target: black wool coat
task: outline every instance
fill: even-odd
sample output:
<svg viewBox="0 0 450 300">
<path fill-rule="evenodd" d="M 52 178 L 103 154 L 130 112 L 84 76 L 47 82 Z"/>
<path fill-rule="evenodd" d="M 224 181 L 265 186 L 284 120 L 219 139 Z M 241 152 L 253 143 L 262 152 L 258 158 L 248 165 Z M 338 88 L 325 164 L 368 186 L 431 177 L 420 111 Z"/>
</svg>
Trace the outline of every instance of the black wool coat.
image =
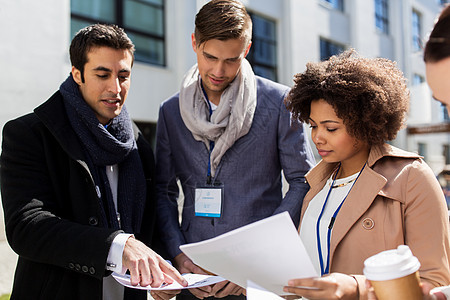
<svg viewBox="0 0 450 300">
<path fill-rule="evenodd" d="M 0 181 L 7 239 L 12 248 L 19 256 L 16 269 L 11 299 L 102 299 L 102 278 L 110 273 L 105 268 L 108 252 L 113 239 L 120 231 L 108 228 L 101 220 L 100 199 L 97 195 L 94 182 L 85 160 L 85 153 L 68 119 L 60 93 L 56 92 L 52 97 L 29 114 L 10 121 L 4 126 L 2 152 L 0 159 Z M 147 183 L 146 205 L 143 211 L 143 221 L 140 232 L 135 234 L 136 238 L 151 246 L 155 218 L 154 185 L 154 158 L 152 149 L 134 124 L 135 136 Z M 146 299 L 146 292 L 127 289 L 125 299 Z"/>
</svg>

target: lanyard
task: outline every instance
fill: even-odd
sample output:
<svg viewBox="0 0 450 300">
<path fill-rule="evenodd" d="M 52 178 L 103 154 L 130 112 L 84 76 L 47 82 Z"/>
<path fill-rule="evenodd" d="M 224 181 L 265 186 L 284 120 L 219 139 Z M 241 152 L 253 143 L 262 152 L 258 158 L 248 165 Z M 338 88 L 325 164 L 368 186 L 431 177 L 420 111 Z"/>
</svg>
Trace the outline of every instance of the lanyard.
<svg viewBox="0 0 450 300">
<path fill-rule="evenodd" d="M 210 146 L 208 163 L 207 178 L 207 184 L 211 184 L 212 179 L 211 172 L 211 154 L 213 150 L 215 145 L 214 141 L 210 141 Z M 204 89 L 202 84 L 201 82 L 201 87 L 204 95 L 207 101 L 209 112 L 209 118 L 211 118 L 213 112 L 212 107 L 205 90 Z"/>
<path fill-rule="evenodd" d="M 322 276 L 329 273 L 329 269 L 330 247 L 331 231 L 333 227 L 336 217 L 343 204 L 354 185 L 361 174 L 366 164 L 365 163 L 351 187 L 347 194 L 341 202 L 331 218 L 327 233 L 327 257 L 326 264 L 325 268 L 323 259 L 320 238 L 320 225 L 321 219 L 328 201 L 332 189 L 336 180 L 337 175 L 341 166 L 340 163 L 336 172 L 331 185 L 328 192 L 320 214 L 317 221 L 316 228 L 317 245 L 318 249 L 319 258 L 321 273 Z"/>
<path fill-rule="evenodd" d="M 210 141 L 210 148 L 208 164 L 207 179 L 207 184 L 211 184 L 212 179 L 211 172 L 211 153 L 213 150 L 214 146 L 214 142 L 212 141 Z"/>
</svg>

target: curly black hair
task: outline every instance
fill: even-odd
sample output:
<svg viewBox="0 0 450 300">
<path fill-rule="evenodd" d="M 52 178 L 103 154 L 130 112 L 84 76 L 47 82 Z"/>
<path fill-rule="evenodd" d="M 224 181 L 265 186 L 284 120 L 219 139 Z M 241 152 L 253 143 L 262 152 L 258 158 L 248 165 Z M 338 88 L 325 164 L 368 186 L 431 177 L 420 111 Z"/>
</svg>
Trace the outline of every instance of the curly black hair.
<svg viewBox="0 0 450 300">
<path fill-rule="evenodd" d="M 404 126 L 409 105 L 409 93 L 403 73 L 397 68 L 395 63 L 387 59 L 379 58 L 362 58 L 353 48 L 336 56 L 332 56 L 329 60 L 316 63 L 308 63 L 306 71 L 294 76 L 294 86 L 290 91 L 285 100 L 286 107 L 292 112 L 293 116 L 303 122 L 309 122 L 311 102 L 316 100 L 323 99 L 334 108 L 336 114 L 343 122 L 349 135 L 370 145 L 379 145 L 395 138 L 399 130 Z"/>
</svg>

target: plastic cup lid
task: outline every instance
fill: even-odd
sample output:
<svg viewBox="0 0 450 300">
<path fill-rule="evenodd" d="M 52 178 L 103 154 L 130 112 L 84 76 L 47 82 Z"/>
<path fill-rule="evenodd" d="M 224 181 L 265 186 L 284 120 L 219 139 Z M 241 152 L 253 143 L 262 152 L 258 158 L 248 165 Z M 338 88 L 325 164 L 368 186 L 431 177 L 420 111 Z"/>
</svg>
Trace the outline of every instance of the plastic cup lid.
<svg viewBox="0 0 450 300">
<path fill-rule="evenodd" d="M 389 280 L 403 277 L 415 272 L 420 269 L 420 264 L 418 260 L 412 253 L 408 246 L 404 245 L 400 245 L 397 249 L 387 250 L 370 257 L 364 261 L 364 268 L 363 272 L 367 279 L 377 281 Z"/>
</svg>

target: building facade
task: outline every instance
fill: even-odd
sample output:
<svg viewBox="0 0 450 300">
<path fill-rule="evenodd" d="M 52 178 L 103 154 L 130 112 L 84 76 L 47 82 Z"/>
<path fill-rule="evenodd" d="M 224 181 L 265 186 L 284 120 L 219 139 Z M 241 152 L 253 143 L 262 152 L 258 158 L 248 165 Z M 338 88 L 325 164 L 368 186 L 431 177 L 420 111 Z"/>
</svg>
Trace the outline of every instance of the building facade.
<svg viewBox="0 0 450 300">
<path fill-rule="evenodd" d="M 50 96 L 70 72 L 68 46 L 73 35 L 78 29 L 88 24 L 98 22 L 115 23 L 124 27 L 137 46 L 136 61 L 133 71 L 132 86 L 127 105 L 132 116 L 141 126 L 148 136 L 152 137 L 160 103 L 177 91 L 184 74 L 196 60 L 191 47 L 190 36 L 193 31 L 195 14 L 207 0 L 0 0 L 0 19 L 2 24 L 0 52 L 6 70 L 0 74 L 3 83 L 0 87 L 3 97 L 4 109 L 0 111 L 0 126 L 10 119 L 30 111 Z M 411 90 L 411 108 L 408 124 L 412 129 L 401 133 L 393 144 L 423 154 L 435 172 L 450 160 L 443 149 L 449 149 L 448 133 L 438 133 L 429 124 L 439 123 L 438 131 L 447 130 L 442 125 L 446 117 L 440 105 L 432 101 L 425 79 L 424 64 L 422 60 L 422 46 L 445 0 L 305 0 L 243 0 L 254 21 L 253 45 L 249 58 L 256 73 L 291 86 L 293 74 L 303 71 L 307 62 L 320 60 L 351 47 L 367 57 L 384 57 L 396 61 L 408 79 Z"/>
</svg>

